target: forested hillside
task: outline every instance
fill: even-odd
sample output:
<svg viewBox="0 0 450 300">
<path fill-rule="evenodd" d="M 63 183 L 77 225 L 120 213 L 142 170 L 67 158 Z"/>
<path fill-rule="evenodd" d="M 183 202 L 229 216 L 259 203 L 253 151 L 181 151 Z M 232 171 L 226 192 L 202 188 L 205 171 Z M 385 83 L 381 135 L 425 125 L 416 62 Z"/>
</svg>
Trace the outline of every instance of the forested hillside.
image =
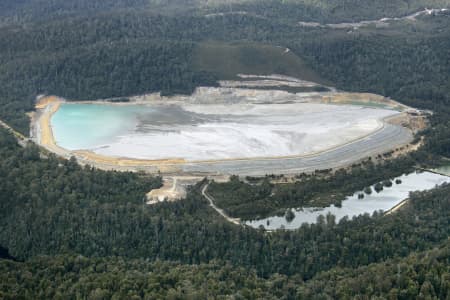
<svg viewBox="0 0 450 300">
<path fill-rule="evenodd" d="M 378 213 L 336 222 L 332 215 L 320 220 L 318 224 L 302 226 L 299 230 L 270 233 L 228 223 L 213 211 L 200 193 L 200 185 L 193 187 L 184 201 L 147 206 L 143 198 L 150 189 L 161 186 L 161 178 L 138 173 L 107 172 L 79 166 L 75 160 L 61 160 L 52 155 L 42 155 L 36 146 L 20 147 L 11 134 L 0 128 L 0 299 L 90 298 L 94 299 L 185 298 L 287 299 L 370 298 L 424 299 L 449 297 L 449 244 L 450 186 L 446 185 L 428 192 L 414 193 L 407 205 L 396 213 L 386 216 Z M 281 187 L 265 182 L 260 186 L 249 186 L 235 179 L 228 184 L 212 186 L 212 191 L 230 213 L 244 217 L 252 207 L 262 216 L 272 210 L 273 199 L 284 207 L 305 203 L 320 196 L 343 195 L 372 181 L 400 174 L 419 164 L 430 164 L 450 154 L 450 30 L 450 16 L 446 14 L 423 16 L 416 20 L 398 21 L 384 28 L 336 29 L 298 26 L 297 21 L 338 22 L 406 15 L 426 7 L 448 8 L 450 2 L 444 0 L 376 1 L 304 0 L 230 1 L 223 5 L 223 1 L 108 0 L 104 1 L 27 0 L 15 1 L 0 1 L 0 118 L 27 135 L 29 123 L 25 113 L 33 110 L 36 95 L 54 94 L 71 99 L 92 99 L 127 96 L 152 92 L 189 94 L 199 85 L 215 86 L 220 79 L 229 79 L 242 70 L 262 74 L 278 73 L 326 83 L 345 90 L 379 93 L 416 107 L 433 110 L 430 127 L 422 133 L 426 138 L 420 151 L 383 165 L 370 164 L 327 177 L 306 176 L 301 183 Z M 278 191 L 274 197 L 270 197 L 269 189 Z M 282 56 L 287 47 L 291 54 Z"/>
<path fill-rule="evenodd" d="M 449 258 L 450 246 L 448 242 L 440 248 L 418 253 L 405 258 L 389 260 L 386 262 L 356 269 L 334 269 L 320 275 L 305 284 L 300 278 L 275 274 L 267 278 L 258 277 L 254 271 L 217 262 L 195 266 L 164 262 L 151 263 L 144 260 L 126 260 L 119 258 L 89 258 L 71 255 L 52 257 L 36 257 L 25 263 L 17 263 L 0 260 L 0 296 L 4 299 L 14 299 L 26 297 L 37 299 L 62 298 L 119 299 L 224 299 L 229 296 L 238 299 L 345 299 L 359 297 L 389 297 L 397 299 L 445 299 L 450 295 L 450 262 Z M 11 280 L 6 273 L 17 279 Z"/>
<path fill-rule="evenodd" d="M 0 245 L 0 259 L 6 259 L 13 260 L 14 258 L 9 254 L 8 249 L 5 248 Z"/>
<path fill-rule="evenodd" d="M 385 17 L 395 17 L 407 15 L 428 8 L 443 8 L 449 6 L 449 2 L 445 0 L 397 0 L 391 1 L 349 0 L 345 1 L 335 0 L 328 1 L 316 0 L 230 0 L 226 1 L 218 0 L 90 0 L 65 1 L 61 0 L 22 0 L 18 1 L 4 0 L 0 5 L 0 14 L 7 18 L 4 22 L 25 22 L 35 19 L 40 20 L 71 17 L 75 15 L 101 13 L 112 11 L 130 11 L 143 10 L 166 14 L 190 14 L 205 15 L 217 13 L 245 13 L 265 18 L 276 19 L 281 17 L 292 22 L 299 21 L 313 21 L 327 23 L 347 22 L 354 21 L 379 19 Z"/>
</svg>

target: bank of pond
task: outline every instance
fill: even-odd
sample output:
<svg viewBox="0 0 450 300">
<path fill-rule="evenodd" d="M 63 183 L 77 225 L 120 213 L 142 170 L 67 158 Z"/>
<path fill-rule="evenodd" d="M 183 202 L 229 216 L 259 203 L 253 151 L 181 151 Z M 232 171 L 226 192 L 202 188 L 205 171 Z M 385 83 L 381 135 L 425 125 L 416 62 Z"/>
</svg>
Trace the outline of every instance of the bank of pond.
<svg viewBox="0 0 450 300">
<path fill-rule="evenodd" d="M 444 175 L 449 176 L 450 176 L 450 164 L 445 164 L 447 165 L 444 165 L 434 169 L 432 169 L 433 172 Z"/>
<path fill-rule="evenodd" d="M 287 210 L 285 216 L 273 216 L 258 220 L 246 221 L 245 224 L 254 228 L 263 228 L 267 230 L 273 230 L 282 229 L 291 230 L 299 228 L 304 223 L 310 224 L 317 223 L 321 219 L 326 222 L 332 218 L 336 223 L 344 217 L 352 218 L 359 215 L 366 214 L 372 214 L 377 211 L 385 212 L 391 209 L 409 197 L 410 193 L 416 191 L 423 191 L 431 189 L 439 185 L 450 182 L 450 177 L 441 174 L 425 171 L 415 171 L 415 172 L 397 177 L 392 180 L 388 180 L 377 183 L 360 191 L 355 192 L 353 195 L 346 198 L 339 207 L 334 205 L 323 208 L 314 207 L 302 208 L 292 208 Z"/>
</svg>

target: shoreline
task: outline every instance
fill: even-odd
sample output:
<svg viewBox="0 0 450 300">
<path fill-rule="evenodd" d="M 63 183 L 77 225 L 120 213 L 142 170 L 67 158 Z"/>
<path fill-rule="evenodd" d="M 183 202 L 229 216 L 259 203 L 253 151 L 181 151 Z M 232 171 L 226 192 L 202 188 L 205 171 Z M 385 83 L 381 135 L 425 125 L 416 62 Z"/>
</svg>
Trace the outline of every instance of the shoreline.
<svg viewBox="0 0 450 300">
<path fill-rule="evenodd" d="M 154 173 L 162 172 L 165 173 L 183 173 L 183 166 L 190 165 L 205 165 L 218 163 L 235 162 L 269 161 L 286 160 L 292 160 L 302 158 L 306 158 L 317 157 L 321 155 L 368 138 L 384 129 L 390 118 L 396 117 L 402 114 L 401 111 L 395 114 L 378 120 L 379 124 L 376 129 L 364 135 L 341 144 L 318 151 L 303 154 L 283 156 L 259 157 L 251 157 L 202 160 L 190 161 L 181 158 L 153 159 L 142 159 L 136 158 L 107 156 L 88 150 L 76 150 L 72 151 L 61 147 L 57 143 L 54 136 L 51 123 L 51 118 L 58 110 L 63 103 L 67 103 L 64 99 L 54 96 L 42 97 L 36 105 L 36 109 L 40 112 L 35 120 L 36 132 L 36 142 L 51 152 L 67 159 L 73 156 L 83 165 L 91 165 L 97 168 L 111 170 L 144 171 Z M 100 102 L 90 101 L 71 101 L 70 103 L 96 104 L 111 105 L 145 105 L 163 103 L 159 101 L 109 102 L 102 99 Z M 383 97 L 375 95 L 380 100 Z"/>
<path fill-rule="evenodd" d="M 63 148 L 58 146 L 55 139 L 53 134 L 53 130 L 51 124 L 51 119 L 53 115 L 57 112 L 64 100 L 54 97 L 43 98 L 36 106 L 36 109 L 41 111 L 35 123 L 35 132 L 36 130 L 35 138 L 40 145 L 49 151 L 67 159 L 71 157 L 70 152 Z"/>
<path fill-rule="evenodd" d="M 404 199 L 389 209 L 384 212 L 384 216 L 389 215 L 394 213 L 400 209 L 409 202 L 409 200 L 411 199 L 407 198 L 405 199 Z"/>
</svg>

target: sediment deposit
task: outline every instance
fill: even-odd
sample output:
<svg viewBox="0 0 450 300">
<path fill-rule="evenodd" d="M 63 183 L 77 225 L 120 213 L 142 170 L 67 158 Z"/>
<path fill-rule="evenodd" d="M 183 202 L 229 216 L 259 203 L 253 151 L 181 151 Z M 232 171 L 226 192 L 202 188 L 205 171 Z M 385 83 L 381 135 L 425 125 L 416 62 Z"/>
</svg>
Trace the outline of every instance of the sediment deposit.
<svg viewBox="0 0 450 300">
<path fill-rule="evenodd" d="M 402 112 L 410 108 L 378 95 L 331 92 L 297 93 L 275 90 L 256 90 L 220 87 L 216 88 L 200 88 L 191 96 L 162 97 L 154 94 L 129 98 L 131 102 L 118 104 L 99 102 L 106 105 L 145 105 L 142 110 L 150 109 L 149 114 L 141 113 L 135 131 L 115 137 L 109 143 L 81 149 L 68 149 L 56 143 L 51 118 L 64 103 L 62 99 L 55 97 L 41 99 L 36 107 L 38 111 L 34 123 L 36 141 L 50 151 L 64 157 L 74 156 L 83 164 L 91 164 L 103 169 L 136 170 L 169 174 L 237 174 L 245 175 L 284 174 L 313 171 L 317 169 L 341 167 L 369 156 L 373 156 L 407 144 L 412 140 L 411 130 L 401 125 Z M 395 115 L 396 121 L 390 124 L 385 121 Z M 268 80 L 290 80 L 285 78 L 269 77 Z"/>
</svg>

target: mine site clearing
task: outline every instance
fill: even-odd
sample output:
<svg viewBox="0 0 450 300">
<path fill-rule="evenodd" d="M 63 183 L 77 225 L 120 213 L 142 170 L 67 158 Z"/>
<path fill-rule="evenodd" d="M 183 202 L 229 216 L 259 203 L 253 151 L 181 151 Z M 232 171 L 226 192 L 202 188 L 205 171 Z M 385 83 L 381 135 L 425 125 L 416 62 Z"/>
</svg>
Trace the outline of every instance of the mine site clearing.
<svg viewBox="0 0 450 300">
<path fill-rule="evenodd" d="M 35 142 L 57 155 L 68 158 L 74 155 L 81 164 L 89 164 L 102 169 L 137 171 L 160 174 L 170 177 L 161 193 L 156 190 L 150 199 L 179 198 L 184 195 L 184 186 L 191 183 L 192 176 L 197 179 L 207 176 L 225 177 L 232 174 L 247 176 L 263 176 L 267 174 L 295 174 L 323 169 L 338 168 L 397 149 L 408 151 L 412 149 L 413 133 L 426 127 L 426 118 L 422 112 L 381 96 L 368 94 L 339 92 L 332 88 L 294 78 L 277 75 L 268 76 L 240 75 L 241 80 L 220 82 L 221 87 L 200 87 L 190 96 L 161 97 L 158 93 L 132 97 L 127 102 L 119 102 L 112 99 L 96 101 L 69 101 L 56 97 L 41 97 L 37 102 L 35 114 L 32 119 L 32 137 Z M 303 87 L 318 88 L 327 92 L 293 92 L 289 89 Z M 183 177 L 189 178 L 184 185 Z"/>
</svg>

